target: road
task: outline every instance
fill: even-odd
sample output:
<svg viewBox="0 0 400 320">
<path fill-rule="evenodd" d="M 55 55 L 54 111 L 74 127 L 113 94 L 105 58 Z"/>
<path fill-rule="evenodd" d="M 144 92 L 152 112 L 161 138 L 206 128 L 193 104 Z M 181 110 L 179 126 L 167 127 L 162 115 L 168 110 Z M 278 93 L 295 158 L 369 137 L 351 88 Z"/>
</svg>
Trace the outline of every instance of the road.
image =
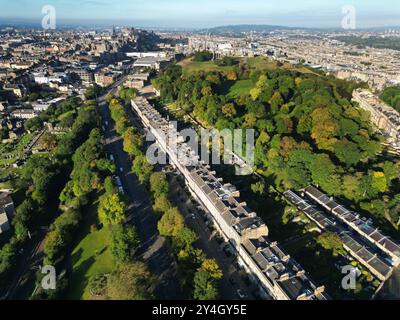
<svg viewBox="0 0 400 320">
<path fill-rule="evenodd" d="M 157 276 L 160 282 L 156 290 L 156 295 L 158 299 L 180 300 L 186 298 L 180 287 L 175 260 L 165 239 L 159 235 L 157 228 L 157 218 L 152 209 L 152 204 L 147 190 L 140 183 L 135 175 L 131 171 L 132 161 L 128 154 L 123 151 L 123 142 L 115 130 L 115 125 L 110 116 L 108 107 L 104 101 L 104 96 L 99 99 L 101 112 L 103 123 L 108 122 L 108 126 L 105 126 L 105 149 L 107 153 L 113 153 L 120 177 L 123 184 L 126 194 L 132 202 L 126 215 L 132 216 L 131 222 L 136 228 L 142 243 L 141 247 L 136 254 L 144 259 L 147 263 L 151 271 Z M 119 172 L 122 167 L 123 173 Z"/>
</svg>

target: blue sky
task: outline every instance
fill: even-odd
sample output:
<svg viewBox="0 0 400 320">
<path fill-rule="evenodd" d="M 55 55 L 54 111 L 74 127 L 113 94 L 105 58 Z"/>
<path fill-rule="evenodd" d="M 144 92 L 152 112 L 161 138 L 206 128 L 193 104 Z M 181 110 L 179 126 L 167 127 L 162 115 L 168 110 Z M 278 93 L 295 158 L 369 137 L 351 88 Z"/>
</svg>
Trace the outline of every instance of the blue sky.
<svg viewBox="0 0 400 320">
<path fill-rule="evenodd" d="M 307 27 L 340 27 L 342 16 L 342 6 L 347 5 L 354 5 L 357 10 L 357 27 L 394 26 L 400 26 L 400 6 L 398 0 L 277 0 L 0 0 L 0 24 L 2 18 L 17 19 L 41 20 L 42 16 L 41 11 L 42 6 L 49 4 L 54 5 L 57 11 L 57 18 L 61 21 L 69 20 L 102 21 L 108 21 L 116 24 L 129 22 L 133 25 L 148 27 L 206 27 L 231 24 L 268 24 Z"/>
</svg>

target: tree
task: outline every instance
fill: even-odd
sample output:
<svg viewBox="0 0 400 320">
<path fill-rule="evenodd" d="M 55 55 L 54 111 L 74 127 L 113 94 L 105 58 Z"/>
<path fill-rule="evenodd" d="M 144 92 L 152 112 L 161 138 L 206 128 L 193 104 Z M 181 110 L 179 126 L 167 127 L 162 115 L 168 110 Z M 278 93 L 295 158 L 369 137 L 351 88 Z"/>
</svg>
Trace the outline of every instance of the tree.
<svg viewBox="0 0 400 320">
<path fill-rule="evenodd" d="M 9 138 L 9 130 L 8 128 L 3 126 L 0 130 L 0 140 L 4 140 Z"/>
<path fill-rule="evenodd" d="M 143 262 L 136 261 L 121 265 L 108 279 L 107 292 L 108 298 L 112 300 L 149 300 L 154 298 L 153 291 L 155 281 L 155 277 L 151 273 Z"/>
<path fill-rule="evenodd" d="M 259 195 L 263 195 L 265 191 L 265 183 L 263 181 L 259 181 L 254 184 L 251 185 L 251 189 L 253 192 L 254 193 Z"/>
<path fill-rule="evenodd" d="M 60 230 L 56 229 L 47 234 L 44 245 L 44 252 L 46 256 L 45 261 L 50 264 L 54 264 L 59 256 L 62 248 L 64 248 L 65 243 L 61 233 Z"/>
<path fill-rule="evenodd" d="M 193 298 L 199 300 L 217 300 L 219 296 L 218 290 L 209 275 L 206 271 L 200 270 L 201 271 L 197 271 L 194 277 L 194 287 Z"/>
<path fill-rule="evenodd" d="M 43 122 L 39 117 L 35 117 L 30 119 L 29 119 L 25 121 L 24 126 L 27 131 L 29 131 L 33 132 L 39 130 L 43 127 Z"/>
<path fill-rule="evenodd" d="M 354 166 L 355 165 L 360 161 L 361 155 L 360 151 L 355 143 L 353 143 L 349 141 L 344 140 L 335 144 L 334 149 L 335 154 L 339 160 L 343 163 L 348 167 Z"/>
<path fill-rule="evenodd" d="M 96 98 L 97 98 L 97 96 L 101 94 L 102 90 L 102 88 L 96 84 L 93 84 L 95 85 L 91 85 L 88 89 L 87 87 L 85 94 L 85 98 L 88 100 L 92 100 Z"/>
<path fill-rule="evenodd" d="M 139 247 L 140 243 L 137 233 L 134 227 L 128 226 L 123 226 L 119 224 L 115 225 L 111 228 L 111 242 L 110 249 L 116 263 L 119 264 L 126 263 L 132 260 L 131 255 L 132 251 L 134 251 Z"/>
<path fill-rule="evenodd" d="M 237 111 L 233 103 L 227 103 L 229 104 L 225 104 L 222 108 L 222 112 L 226 118 L 227 117 L 228 119 L 232 119 L 237 115 Z"/>
<path fill-rule="evenodd" d="M 232 81 L 237 81 L 238 77 L 237 73 L 234 71 L 229 71 L 227 74 L 227 80 Z"/>
<path fill-rule="evenodd" d="M 158 229 L 160 233 L 160 235 L 170 237 L 174 237 L 183 229 L 184 225 L 184 219 L 183 217 L 177 208 L 172 208 L 166 212 L 158 223 Z"/>
<path fill-rule="evenodd" d="M 123 140 L 123 147 L 125 152 L 134 157 L 139 156 L 141 153 L 141 149 L 143 145 L 143 140 L 141 136 L 136 133 L 134 129 L 131 127 L 126 129 L 122 136 Z"/>
<path fill-rule="evenodd" d="M 144 184 L 148 184 L 150 179 L 151 174 L 153 171 L 153 167 L 148 161 L 145 155 L 139 155 L 141 156 L 137 156 L 133 162 L 132 170 L 136 175 L 141 183 Z"/>
<path fill-rule="evenodd" d="M 165 213 L 170 209 L 173 207 L 172 203 L 169 201 L 167 196 L 166 195 L 162 195 L 160 196 L 155 198 L 155 201 L 153 206 L 153 210 L 160 215 Z"/>
<path fill-rule="evenodd" d="M 379 171 L 372 171 L 371 170 L 370 175 L 372 179 L 371 187 L 378 192 L 383 193 L 387 191 L 388 190 L 388 186 L 386 178 L 384 173 Z"/>
<path fill-rule="evenodd" d="M 121 90 L 120 88 L 119 94 L 118 92 L 120 98 L 124 100 L 127 105 L 129 104 L 131 100 L 135 98 L 137 94 L 137 90 L 133 88 L 122 88 Z"/>
<path fill-rule="evenodd" d="M 109 225 L 109 224 L 113 225 L 118 224 L 123 222 L 125 218 L 126 203 L 121 199 L 118 193 L 113 193 L 111 194 L 106 194 L 100 197 L 100 202 L 98 210 L 99 218 L 100 222 L 104 225 Z"/>
<path fill-rule="evenodd" d="M 213 57 L 213 54 L 211 52 L 207 51 L 201 51 L 196 53 L 193 59 L 193 61 L 200 62 L 210 61 Z"/>
<path fill-rule="evenodd" d="M 270 101 L 269 102 L 271 106 L 271 108 L 273 112 L 277 112 L 284 103 L 284 101 L 281 95 L 277 90 L 273 95 Z"/>
<path fill-rule="evenodd" d="M 217 263 L 214 259 L 206 259 L 202 264 L 201 269 L 209 273 L 210 277 L 214 279 L 218 280 L 222 278 L 223 274 L 219 267 Z"/>
<path fill-rule="evenodd" d="M 42 136 L 41 141 L 42 145 L 44 149 L 48 150 L 52 150 L 56 147 L 57 143 L 57 139 L 56 136 L 50 133 L 47 132 Z"/>
<path fill-rule="evenodd" d="M 193 295 L 194 299 L 203 300 L 214 300 L 218 299 L 219 295 L 217 287 L 217 281 L 222 278 L 223 275 L 217 264 L 215 260 L 211 259 L 206 259 L 202 264 L 202 265 L 197 271 L 194 278 L 194 291 Z"/>
<path fill-rule="evenodd" d="M 346 253 L 343 247 L 343 243 L 338 235 L 334 233 L 327 232 L 322 234 L 317 238 L 317 243 L 319 243 L 324 249 L 331 250 L 333 251 L 333 255 L 336 256 L 341 255 Z"/>
<path fill-rule="evenodd" d="M 155 199 L 162 196 L 167 196 L 169 193 L 169 184 L 167 180 L 166 174 L 162 172 L 156 172 L 151 175 L 150 180 L 150 189 Z"/>
<path fill-rule="evenodd" d="M 14 264 L 17 253 L 17 249 L 16 242 L 11 240 L 11 241 L 3 246 L 0 250 L 0 276 L 1 276 L 6 272 L 10 270 Z"/>
<path fill-rule="evenodd" d="M 92 295 L 99 296 L 103 296 L 105 293 L 107 289 L 107 276 L 104 274 L 95 274 L 89 278 L 88 287 L 89 290 Z"/>
<path fill-rule="evenodd" d="M 188 250 L 191 248 L 192 244 L 197 241 L 198 237 L 196 233 L 192 230 L 186 227 L 183 227 L 177 234 L 176 238 L 176 242 L 181 249 Z"/>
</svg>

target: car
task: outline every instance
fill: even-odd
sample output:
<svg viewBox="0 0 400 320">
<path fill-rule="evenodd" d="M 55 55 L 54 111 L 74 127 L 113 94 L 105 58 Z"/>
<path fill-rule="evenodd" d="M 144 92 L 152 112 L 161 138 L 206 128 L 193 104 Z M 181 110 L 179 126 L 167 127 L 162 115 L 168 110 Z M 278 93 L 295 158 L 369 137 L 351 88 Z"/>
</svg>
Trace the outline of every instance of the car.
<svg viewBox="0 0 400 320">
<path fill-rule="evenodd" d="M 243 300 L 247 297 L 246 296 L 241 289 L 238 289 L 236 292 L 238 297 Z"/>
<path fill-rule="evenodd" d="M 114 162 L 115 160 L 114 155 L 112 154 L 109 155 L 110 160 Z"/>
<path fill-rule="evenodd" d="M 196 220 L 196 215 L 195 214 L 191 214 L 191 219 Z"/>
<path fill-rule="evenodd" d="M 118 187 L 118 190 L 120 194 L 124 195 L 125 193 L 123 187 Z"/>
<path fill-rule="evenodd" d="M 121 166 L 120 169 L 119 169 L 122 174 L 124 171 L 124 170 Z"/>
</svg>

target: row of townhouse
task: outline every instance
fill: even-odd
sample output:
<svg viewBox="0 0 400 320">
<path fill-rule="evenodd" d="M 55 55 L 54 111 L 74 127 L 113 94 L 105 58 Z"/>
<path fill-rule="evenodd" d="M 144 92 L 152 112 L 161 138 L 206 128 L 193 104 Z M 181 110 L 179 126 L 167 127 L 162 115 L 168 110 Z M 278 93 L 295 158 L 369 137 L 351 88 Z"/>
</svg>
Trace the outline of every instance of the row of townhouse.
<svg viewBox="0 0 400 320">
<path fill-rule="evenodd" d="M 393 108 L 389 106 L 368 90 L 360 89 L 356 89 L 353 93 L 353 101 L 358 102 L 360 107 L 370 113 L 372 123 L 383 132 L 384 135 L 388 137 L 388 141 L 397 149 L 400 150 L 400 114 Z"/>
<path fill-rule="evenodd" d="M 268 239 L 268 228 L 261 218 L 248 207 L 246 203 L 240 200 L 240 193 L 232 184 L 224 184 L 223 180 L 216 175 L 185 142 L 183 138 L 177 131 L 174 125 L 170 123 L 142 97 L 136 97 L 132 102 L 132 109 L 139 117 L 146 128 L 155 138 L 159 147 L 168 157 L 171 164 L 178 169 L 185 178 L 186 184 L 196 200 L 206 208 L 212 217 L 215 225 L 219 231 L 234 249 L 238 256 L 239 261 L 245 268 L 254 282 L 259 285 L 261 295 L 265 298 L 271 297 L 278 300 L 324 300 L 328 299 L 324 286 L 317 287 L 301 266 L 276 243 Z"/>
<path fill-rule="evenodd" d="M 391 257 L 394 266 L 399 266 L 400 262 L 400 245 L 383 233 L 365 218 L 360 216 L 358 213 L 350 211 L 330 197 L 313 186 L 309 186 L 304 190 L 304 194 L 320 205 L 336 217 L 340 221 L 345 224 L 375 246 Z"/>
<path fill-rule="evenodd" d="M 392 274 L 394 267 L 393 263 L 390 257 L 373 246 L 363 239 L 360 235 L 356 234 L 347 228 L 338 220 L 333 216 L 319 209 L 311 202 L 303 197 L 299 196 L 294 192 L 289 190 L 284 193 L 285 198 L 292 204 L 294 205 L 319 227 L 322 230 L 337 234 L 340 238 L 346 251 L 368 269 L 376 277 L 380 280 L 383 281 L 387 280 Z"/>
</svg>

